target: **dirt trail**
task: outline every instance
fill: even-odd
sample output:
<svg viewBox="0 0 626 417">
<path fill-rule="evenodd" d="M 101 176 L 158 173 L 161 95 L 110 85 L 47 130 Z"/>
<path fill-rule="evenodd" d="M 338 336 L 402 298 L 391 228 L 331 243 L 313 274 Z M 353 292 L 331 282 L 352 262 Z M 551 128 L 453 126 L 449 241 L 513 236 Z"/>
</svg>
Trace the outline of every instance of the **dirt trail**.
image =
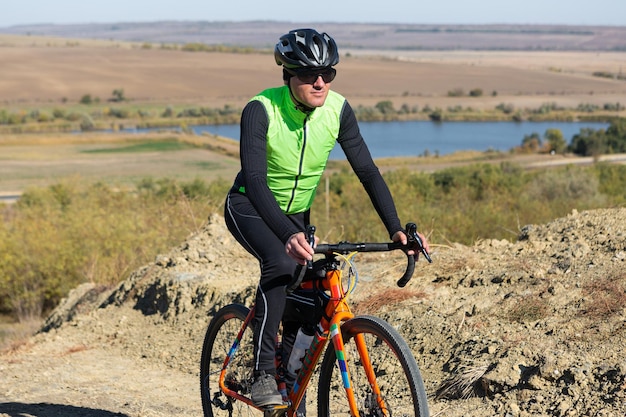
<svg viewBox="0 0 626 417">
<path fill-rule="evenodd" d="M 431 415 L 457 417 L 514 416 L 626 416 L 626 208 L 574 212 L 547 224 L 524 226 L 517 242 L 486 240 L 469 247 L 461 245 L 435 246 L 432 265 L 421 262 L 413 280 L 402 294 L 393 287 L 400 261 L 389 255 L 364 255 L 357 260 L 361 281 L 354 297 L 360 310 L 384 317 L 404 335 L 418 360 L 429 393 Z M 23 344 L 0 354 L 0 416 L 127 416 L 132 417 L 201 415 L 197 373 L 201 344 L 207 322 L 216 309 L 231 301 L 250 303 L 258 268 L 227 233 L 220 216 L 212 217 L 202 231 L 134 273 L 116 288 L 105 291 L 88 285 L 77 288 L 46 322 L 46 329 Z M 378 306 L 366 303 L 371 293 L 389 299 L 388 305 Z"/>
</svg>

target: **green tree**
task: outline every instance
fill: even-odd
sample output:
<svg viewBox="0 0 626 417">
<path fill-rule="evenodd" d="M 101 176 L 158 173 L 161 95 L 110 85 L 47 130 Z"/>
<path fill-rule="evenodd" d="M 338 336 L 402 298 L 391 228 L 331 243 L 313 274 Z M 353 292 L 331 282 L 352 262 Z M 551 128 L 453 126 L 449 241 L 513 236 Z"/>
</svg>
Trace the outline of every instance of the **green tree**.
<svg viewBox="0 0 626 417">
<path fill-rule="evenodd" d="M 121 102 L 126 100 L 126 98 L 124 94 L 124 90 L 120 88 L 121 89 L 114 89 L 112 93 L 112 97 L 111 101 L 116 102 Z"/>
<path fill-rule="evenodd" d="M 54 110 L 53 108 L 53 117 L 57 119 L 61 119 L 65 118 L 66 114 L 66 111 L 63 109 L 59 108 L 55 108 Z"/>
<path fill-rule="evenodd" d="M 551 128 L 545 131 L 544 135 L 545 143 L 548 149 L 548 151 L 560 154 L 564 153 L 567 148 L 567 143 L 564 138 L 561 129 Z"/>
<path fill-rule="evenodd" d="M 376 104 L 375 107 L 379 112 L 385 115 L 389 115 L 397 113 L 395 109 L 392 102 L 388 100 L 385 101 L 381 101 Z"/>
<path fill-rule="evenodd" d="M 514 105 L 510 103 L 501 103 L 496 106 L 496 110 L 502 111 L 505 114 L 512 114 L 515 109 Z"/>
<path fill-rule="evenodd" d="M 464 90 L 461 88 L 455 88 L 455 89 L 448 91 L 448 96 L 451 97 L 461 97 L 465 95 Z"/>
<path fill-rule="evenodd" d="M 607 145 L 607 138 L 604 129 L 597 130 L 590 128 L 582 128 L 578 134 L 574 135 L 570 144 L 569 149 L 575 154 L 583 156 L 597 156 L 606 153 Z"/>
<path fill-rule="evenodd" d="M 165 110 L 163 112 L 161 116 L 162 117 L 169 118 L 174 117 L 174 108 L 173 110 L 172 106 L 167 106 Z"/>
<path fill-rule="evenodd" d="M 82 96 L 79 102 L 81 103 L 79 104 L 89 105 L 93 103 L 93 100 L 91 95 L 90 94 L 86 94 Z"/>
<path fill-rule="evenodd" d="M 539 134 L 534 132 L 529 135 L 525 135 L 522 141 L 521 145 L 523 150 L 529 152 L 537 152 L 541 147 L 542 143 L 541 138 Z"/>
<path fill-rule="evenodd" d="M 609 126 L 606 131 L 606 138 L 607 142 L 606 144 L 608 153 L 622 153 L 626 152 L 626 119 L 622 118 L 623 119 L 613 120 Z"/>
<path fill-rule="evenodd" d="M 90 115 L 83 113 L 82 118 L 80 123 L 80 127 L 81 131 L 91 131 L 95 129 L 95 125 Z"/>
<path fill-rule="evenodd" d="M 441 122 L 443 119 L 443 113 L 441 109 L 437 108 L 428 115 L 428 116 L 432 121 L 437 122 Z"/>
</svg>

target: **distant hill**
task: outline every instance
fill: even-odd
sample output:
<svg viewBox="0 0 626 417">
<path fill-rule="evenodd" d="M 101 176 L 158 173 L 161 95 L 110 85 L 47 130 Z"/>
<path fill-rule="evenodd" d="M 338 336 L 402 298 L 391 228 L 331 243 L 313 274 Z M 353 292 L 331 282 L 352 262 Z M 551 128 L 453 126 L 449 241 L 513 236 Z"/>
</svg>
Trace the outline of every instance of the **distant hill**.
<svg viewBox="0 0 626 417">
<path fill-rule="evenodd" d="M 626 26 L 507 25 L 376 24 L 354 23 L 322 23 L 298 24 L 291 22 L 258 21 L 242 22 L 180 21 L 161 21 L 142 23 L 75 24 L 58 25 L 54 24 L 25 25 L 0 28 L 0 34 L 10 34 L 88 39 L 99 39 L 167 44 L 201 43 L 215 45 L 243 46 L 258 49 L 272 48 L 279 35 L 299 26 L 310 26 L 329 33 L 346 49 L 405 50 L 474 50 L 593 51 L 626 51 Z"/>
</svg>

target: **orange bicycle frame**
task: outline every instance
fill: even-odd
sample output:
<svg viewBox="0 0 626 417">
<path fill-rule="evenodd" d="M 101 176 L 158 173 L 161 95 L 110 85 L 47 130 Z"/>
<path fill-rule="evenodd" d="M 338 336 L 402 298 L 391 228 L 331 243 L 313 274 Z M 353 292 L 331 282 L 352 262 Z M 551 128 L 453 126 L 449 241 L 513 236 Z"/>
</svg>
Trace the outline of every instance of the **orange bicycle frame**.
<svg viewBox="0 0 626 417">
<path fill-rule="evenodd" d="M 346 295 L 342 283 L 342 270 L 334 269 L 326 272 L 326 276 L 321 282 L 322 287 L 330 294 L 329 301 L 325 308 L 325 314 L 320 321 L 314 338 L 303 359 L 303 365 L 298 374 L 289 396 L 290 406 L 284 411 L 288 417 L 294 417 L 318 362 L 327 345 L 331 339 L 335 352 L 337 363 L 341 372 L 342 383 L 346 393 L 351 416 L 359 416 L 357 402 L 352 389 L 343 338 L 340 330 L 342 323 L 354 317 L 345 299 Z M 219 380 L 220 389 L 228 396 L 258 409 L 253 403 L 251 399 L 232 390 L 227 387 L 225 381 L 228 366 L 232 357 L 238 349 L 240 341 L 254 314 L 254 308 L 252 308 L 245 320 L 223 364 Z M 386 410 L 385 406 L 377 384 L 375 374 L 369 360 L 369 356 L 363 335 L 357 334 L 354 340 L 370 386 L 376 395 L 380 408 Z"/>
</svg>

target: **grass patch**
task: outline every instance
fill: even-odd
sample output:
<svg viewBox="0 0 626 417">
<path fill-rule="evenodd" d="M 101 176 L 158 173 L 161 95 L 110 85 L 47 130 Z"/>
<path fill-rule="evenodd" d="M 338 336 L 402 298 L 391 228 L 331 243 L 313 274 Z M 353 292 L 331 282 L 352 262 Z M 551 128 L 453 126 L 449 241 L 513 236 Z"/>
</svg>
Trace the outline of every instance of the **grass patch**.
<svg viewBox="0 0 626 417">
<path fill-rule="evenodd" d="M 123 147 L 105 148 L 86 150 L 82 151 L 82 153 L 94 154 L 105 153 L 134 153 L 157 152 L 167 152 L 183 150 L 194 148 L 197 147 L 189 143 L 182 142 L 172 139 L 173 140 L 153 141 L 149 141 L 137 143 Z"/>
<path fill-rule="evenodd" d="M 385 307 L 390 305 L 395 307 L 400 303 L 407 300 L 412 299 L 420 300 L 426 298 L 426 292 L 419 290 L 397 289 L 386 289 L 383 291 L 372 294 L 363 300 L 354 305 L 354 311 L 360 314 L 375 314 Z"/>
<path fill-rule="evenodd" d="M 203 170 L 212 171 L 216 169 L 220 168 L 220 164 L 218 163 L 207 161 L 199 161 L 195 162 L 192 162 L 187 165 L 199 168 Z"/>
<path fill-rule="evenodd" d="M 0 314 L 0 353 L 9 353 L 16 350 L 27 343 L 28 339 L 38 331 L 41 327 L 43 320 L 39 318 L 29 318 L 25 320 L 16 321 L 15 319 L 7 315 Z"/>
<path fill-rule="evenodd" d="M 548 316 L 550 311 L 548 303 L 537 295 L 532 295 L 516 299 L 513 305 L 508 309 L 507 316 L 510 322 L 527 323 L 543 319 Z"/>
<path fill-rule="evenodd" d="M 622 311 L 626 302 L 626 274 L 622 273 L 621 275 L 601 278 L 588 283 L 583 286 L 583 292 L 585 296 L 585 304 L 581 313 L 595 319 L 604 319 L 617 314 Z"/>
</svg>

